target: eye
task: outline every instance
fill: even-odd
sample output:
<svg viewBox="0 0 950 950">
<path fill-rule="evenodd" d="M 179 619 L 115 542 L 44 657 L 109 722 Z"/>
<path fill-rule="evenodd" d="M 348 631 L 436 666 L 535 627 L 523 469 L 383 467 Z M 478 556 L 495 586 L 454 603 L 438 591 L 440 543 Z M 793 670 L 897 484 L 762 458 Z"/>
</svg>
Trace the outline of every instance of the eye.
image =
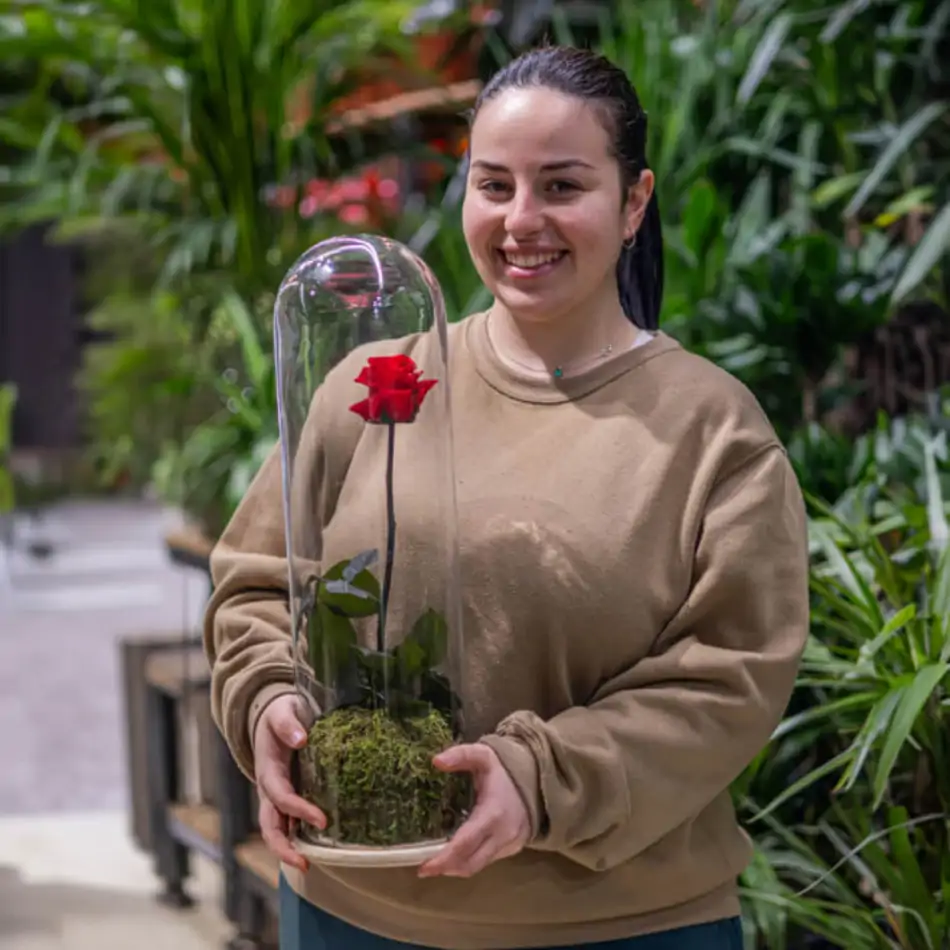
<svg viewBox="0 0 950 950">
<path fill-rule="evenodd" d="M 548 190 L 556 196 L 562 197 L 571 195 L 579 190 L 579 186 L 574 182 L 563 180 L 556 180 L 549 183 Z"/>
<path fill-rule="evenodd" d="M 478 184 L 477 189 L 493 197 L 497 197 L 504 196 L 509 190 L 509 186 L 504 182 L 496 180 L 484 180 Z"/>
</svg>

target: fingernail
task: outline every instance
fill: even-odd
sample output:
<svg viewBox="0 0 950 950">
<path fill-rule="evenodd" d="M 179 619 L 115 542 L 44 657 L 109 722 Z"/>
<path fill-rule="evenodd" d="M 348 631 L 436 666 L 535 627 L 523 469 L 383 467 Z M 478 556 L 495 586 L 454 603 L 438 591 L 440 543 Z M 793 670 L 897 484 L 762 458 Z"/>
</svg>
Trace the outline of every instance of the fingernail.
<svg viewBox="0 0 950 950">
<path fill-rule="evenodd" d="M 293 733 L 292 738 L 293 743 L 298 745 L 305 741 L 306 736 L 304 732 L 298 730 Z"/>
</svg>

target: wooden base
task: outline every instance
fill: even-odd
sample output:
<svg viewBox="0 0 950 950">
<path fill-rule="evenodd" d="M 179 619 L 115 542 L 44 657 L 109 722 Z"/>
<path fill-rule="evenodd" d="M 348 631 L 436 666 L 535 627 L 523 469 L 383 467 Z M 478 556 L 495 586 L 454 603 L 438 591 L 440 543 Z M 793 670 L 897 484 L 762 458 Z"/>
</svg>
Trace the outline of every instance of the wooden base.
<svg viewBox="0 0 950 950">
<path fill-rule="evenodd" d="M 218 809 L 211 805 L 205 804 L 176 804 L 169 807 L 170 816 L 173 820 L 210 845 L 215 846 L 220 846 L 221 840 L 221 823 Z"/>
<path fill-rule="evenodd" d="M 275 889 L 279 886 L 280 865 L 279 860 L 267 847 L 261 839 L 254 839 L 235 847 L 235 859 L 240 866 Z"/>
<path fill-rule="evenodd" d="M 447 843 L 448 839 L 409 845 L 386 847 L 376 847 L 330 843 L 324 844 L 317 844 L 298 837 L 294 843 L 295 850 L 314 863 L 331 866 L 348 867 L 381 868 L 412 867 L 420 865 L 438 854 Z"/>
</svg>

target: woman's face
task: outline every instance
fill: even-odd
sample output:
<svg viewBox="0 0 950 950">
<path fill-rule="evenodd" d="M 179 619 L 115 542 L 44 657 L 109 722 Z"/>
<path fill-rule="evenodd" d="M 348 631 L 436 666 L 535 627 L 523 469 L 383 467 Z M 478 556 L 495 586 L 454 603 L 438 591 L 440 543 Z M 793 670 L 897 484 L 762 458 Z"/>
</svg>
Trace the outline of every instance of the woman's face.
<svg viewBox="0 0 950 950">
<path fill-rule="evenodd" d="M 544 88 L 508 89 L 481 107 L 470 136 L 470 167 L 463 213 L 463 229 L 475 266 L 489 290 L 516 318 L 550 321 L 579 307 L 595 306 L 617 297 L 615 267 L 624 240 L 636 233 L 654 184 L 651 173 L 644 172 L 624 203 L 619 165 L 611 154 L 609 137 L 595 110 L 580 100 Z"/>
</svg>

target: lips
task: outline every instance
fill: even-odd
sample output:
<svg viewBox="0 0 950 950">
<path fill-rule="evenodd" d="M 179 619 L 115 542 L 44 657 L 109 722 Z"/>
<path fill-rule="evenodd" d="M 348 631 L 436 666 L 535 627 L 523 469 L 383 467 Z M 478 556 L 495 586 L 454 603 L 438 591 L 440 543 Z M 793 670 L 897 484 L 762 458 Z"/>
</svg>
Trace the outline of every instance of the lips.
<svg viewBox="0 0 950 950">
<path fill-rule="evenodd" d="M 522 252 L 510 252 L 501 250 L 501 255 L 508 264 L 524 269 L 537 268 L 555 262 L 565 255 L 565 251 L 552 251 L 528 253 Z"/>
<path fill-rule="evenodd" d="M 554 271 L 567 256 L 568 252 L 564 250 L 510 251 L 499 249 L 497 252 L 503 271 L 508 278 L 520 281 L 542 278 Z"/>
</svg>

